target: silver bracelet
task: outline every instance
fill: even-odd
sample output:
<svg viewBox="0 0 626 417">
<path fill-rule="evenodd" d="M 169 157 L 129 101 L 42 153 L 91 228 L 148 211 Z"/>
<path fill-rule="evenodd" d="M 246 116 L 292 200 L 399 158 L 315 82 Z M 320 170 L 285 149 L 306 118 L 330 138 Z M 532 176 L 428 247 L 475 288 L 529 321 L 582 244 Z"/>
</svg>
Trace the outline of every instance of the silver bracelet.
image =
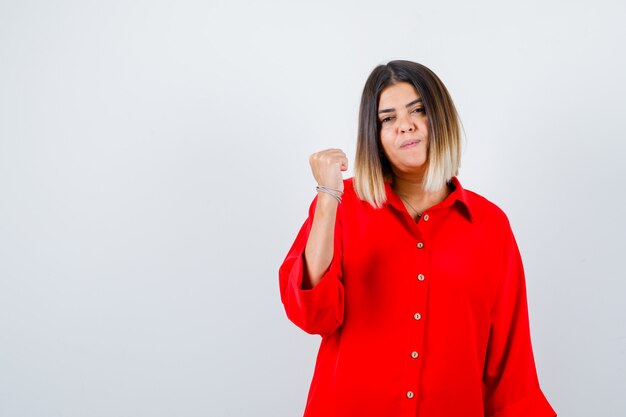
<svg viewBox="0 0 626 417">
<path fill-rule="evenodd" d="M 341 196 L 336 194 L 332 191 L 328 191 L 334 189 L 329 189 L 328 187 L 320 186 L 316 186 L 316 190 L 319 192 L 323 192 L 328 194 L 330 195 L 337 200 L 340 205 L 342 201 L 342 200 Z M 340 190 L 334 190 L 340 193 L 343 194 Z"/>
<path fill-rule="evenodd" d="M 333 191 L 339 193 L 339 195 L 343 195 L 344 193 L 344 192 L 338 189 L 331 188 L 331 187 L 317 185 L 316 189 L 321 189 Z"/>
</svg>

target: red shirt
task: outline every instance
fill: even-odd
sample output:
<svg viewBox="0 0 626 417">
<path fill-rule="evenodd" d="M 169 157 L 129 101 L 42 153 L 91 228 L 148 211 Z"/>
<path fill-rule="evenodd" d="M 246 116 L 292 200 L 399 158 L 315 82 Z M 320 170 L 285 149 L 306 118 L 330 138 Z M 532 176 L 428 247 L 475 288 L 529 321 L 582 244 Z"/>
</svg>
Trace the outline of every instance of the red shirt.
<svg viewBox="0 0 626 417">
<path fill-rule="evenodd" d="M 557 416 L 539 387 L 531 344 L 524 274 L 521 257 L 507 217 L 499 207 L 476 193 L 463 189 L 457 177 L 450 180 L 451 192 L 445 200 L 425 211 L 416 223 L 396 194 L 386 182 L 387 201 L 381 209 L 376 209 L 356 196 L 351 178 L 344 180 L 344 197 L 337 210 L 333 261 L 314 289 L 303 290 L 303 256 L 315 211 L 317 196 L 313 199 L 308 216 L 279 270 L 281 298 L 289 319 L 308 333 L 320 334 L 322 338 L 304 415 L 308 417 L 417 417 L 550 417 Z"/>
</svg>

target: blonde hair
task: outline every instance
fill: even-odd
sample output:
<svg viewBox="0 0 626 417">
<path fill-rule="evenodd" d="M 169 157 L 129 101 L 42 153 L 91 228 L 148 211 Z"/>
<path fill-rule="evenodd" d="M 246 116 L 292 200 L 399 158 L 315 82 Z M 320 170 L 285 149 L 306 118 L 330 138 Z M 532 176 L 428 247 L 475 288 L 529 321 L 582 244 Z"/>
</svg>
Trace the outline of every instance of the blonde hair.
<svg viewBox="0 0 626 417">
<path fill-rule="evenodd" d="M 357 195 L 360 199 L 366 201 L 376 208 L 380 208 L 387 199 L 384 181 L 393 181 L 393 173 L 390 161 L 385 155 L 380 140 L 380 123 L 377 116 L 380 94 L 387 86 L 402 82 L 407 82 L 415 87 L 423 101 L 425 112 L 428 118 L 429 139 L 426 171 L 423 180 L 423 189 L 428 192 L 439 191 L 453 176 L 458 175 L 461 159 L 461 122 L 453 102 L 444 84 L 430 69 L 418 63 L 400 60 L 377 66 L 368 77 L 361 98 L 359 114 L 358 133 L 353 184 Z"/>
</svg>

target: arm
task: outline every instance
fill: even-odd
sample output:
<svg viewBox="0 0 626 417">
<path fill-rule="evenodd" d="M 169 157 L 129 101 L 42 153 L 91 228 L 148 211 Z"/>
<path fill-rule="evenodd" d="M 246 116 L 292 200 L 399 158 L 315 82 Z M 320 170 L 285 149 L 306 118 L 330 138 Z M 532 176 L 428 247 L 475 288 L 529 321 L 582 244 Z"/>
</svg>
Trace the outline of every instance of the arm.
<svg viewBox="0 0 626 417">
<path fill-rule="evenodd" d="M 287 315 L 292 322 L 305 331 L 312 334 L 328 335 L 336 330 L 343 322 L 344 300 L 344 289 L 341 280 L 342 274 L 341 259 L 342 255 L 341 234 L 341 211 L 337 209 L 337 202 L 329 196 L 335 206 L 334 210 L 322 205 L 320 196 L 316 196 L 309 209 L 309 216 L 302 226 L 293 244 L 279 270 L 279 278 L 281 298 Z M 311 252 L 312 262 L 305 261 L 307 250 Z"/>
<path fill-rule="evenodd" d="M 499 285 L 497 296 L 491 315 L 491 329 L 483 379 L 485 411 L 485 416 L 494 417 L 553 417 L 557 415 L 548 402 L 540 388 L 535 365 L 531 342 L 524 272 L 520 253 L 514 236 L 507 218 L 505 229 L 504 239 L 502 244 L 501 273 L 502 280 Z"/>
<path fill-rule="evenodd" d="M 317 197 L 315 212 L 310 233 L 307 242 L 304 257 L 304 262 L 306 266 L 302 284 L 302 289 L 312 289 L 318 284 L 324 274 L 328 269 L 333 258 L 334 250 L 334 234 L 338 202 L 330 195 L 320 192 Z"/>
</svg>

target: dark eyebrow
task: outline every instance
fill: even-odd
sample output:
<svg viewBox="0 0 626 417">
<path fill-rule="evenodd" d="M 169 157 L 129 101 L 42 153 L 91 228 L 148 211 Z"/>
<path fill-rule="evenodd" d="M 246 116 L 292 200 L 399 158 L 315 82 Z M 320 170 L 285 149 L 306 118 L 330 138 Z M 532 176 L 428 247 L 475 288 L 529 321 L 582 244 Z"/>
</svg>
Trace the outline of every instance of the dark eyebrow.
<svg viewBox="0 0 626 417">
<path fill-rule="evenodd" d="M 419 102 L 422 102 L 422 98 L 418 98 L 405 105 L 406 108 L 408 108 L 415 104 Z M 385 109 L 379 110 L 378 114 L 385 113 L 387 113 L 395 111 L 395 109 L 391 108 L 389 109 Z"/>
</svg>

